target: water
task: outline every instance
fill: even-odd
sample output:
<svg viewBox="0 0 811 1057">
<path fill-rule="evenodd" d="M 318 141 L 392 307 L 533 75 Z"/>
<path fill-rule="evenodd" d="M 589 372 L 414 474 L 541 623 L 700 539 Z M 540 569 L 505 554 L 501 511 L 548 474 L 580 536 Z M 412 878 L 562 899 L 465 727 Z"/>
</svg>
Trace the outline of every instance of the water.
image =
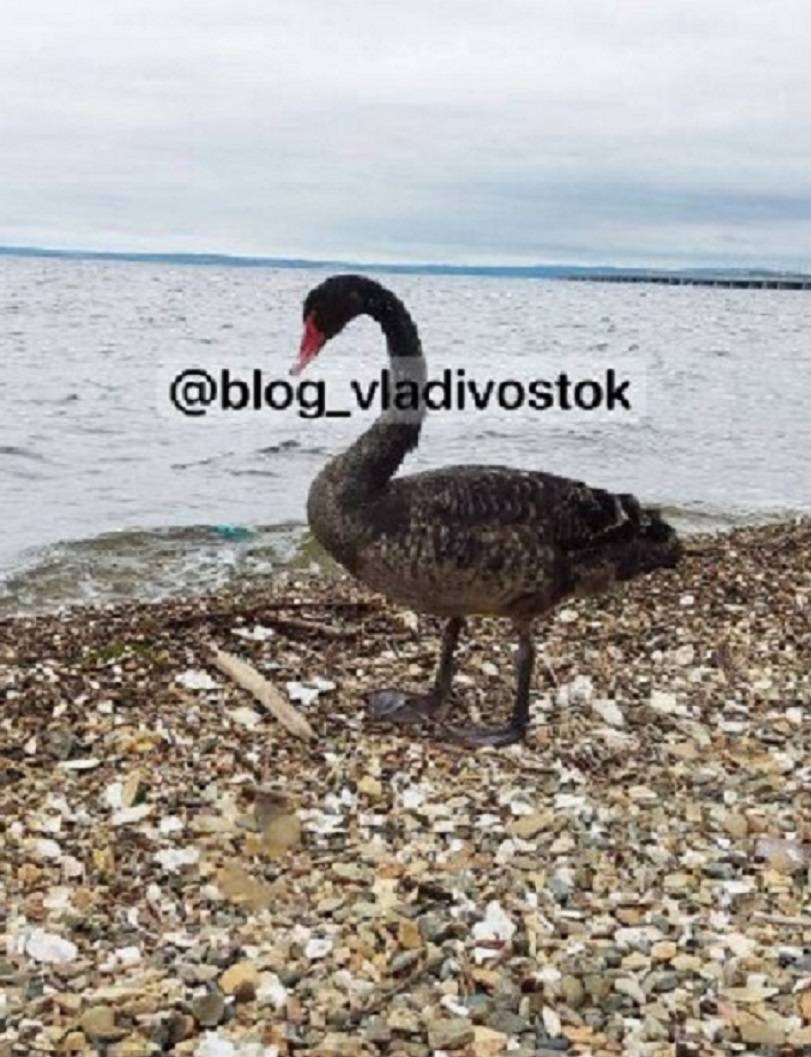
<svg viewBox="0 0 811 1057">
<path fill-rule="evenodd" d="M 342 448 L 374 415 L 312 420 L 289 412 L 247 411 L 200 420 L 185 419 L 170 407 L 166 394 L 167 365 L 261 367 L 267 376 L 285 377 L 299 343 L 301 298 L 324 272 L 132 263 L 0 258 L 0 511 L 0 613 L 86 599 L 161 596 L 269 574 L 278 563 L 309 559 L 302 522 L 308 484 L 329 454 Z M 624 491 L 661 506 L 682 530 L 711 529 L 811 512 L 810 375 L 805 344 L 811 326 L 811 294 L 795 292 L 577 283 L 539 280 L 401 275 L 381 278 L 401 295 L 417 319 L 432 377 L 448 365 L 480 379 L 553 375 L 585 355 L 601 365 L 628 363 L 645 381 L 645 413 L 631 422 L 501 410 L 431 415 L 408 470 L 474 460 L 545 469 Z M 371 320 L 358 320 L 327 348 L 311 376 L 344 393 L 348 377 L 373 378 L 384 361 L 380 334 Z"/>
</svg>

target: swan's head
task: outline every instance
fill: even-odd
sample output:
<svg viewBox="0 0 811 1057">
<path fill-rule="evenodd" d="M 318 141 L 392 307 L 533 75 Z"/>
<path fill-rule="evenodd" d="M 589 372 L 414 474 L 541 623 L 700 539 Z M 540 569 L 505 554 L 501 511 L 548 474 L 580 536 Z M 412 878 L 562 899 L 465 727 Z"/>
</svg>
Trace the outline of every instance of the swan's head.
<svg viewBox="0 0 811 1057">
<path fill-rule="evenodd" d="M 378 284 L 365 277 L 356 275 L 336 275 L 329 278 L 310 291 L 304 301 L 303 310 L 304 330 L 296 363 L 291 370 L 291 374 L 298 374 L 315 358 L 326 343 L 337 334 L 356 316 L 367 310 L 368 296 L 372 288 L 377 288 Z"/>
</svg>

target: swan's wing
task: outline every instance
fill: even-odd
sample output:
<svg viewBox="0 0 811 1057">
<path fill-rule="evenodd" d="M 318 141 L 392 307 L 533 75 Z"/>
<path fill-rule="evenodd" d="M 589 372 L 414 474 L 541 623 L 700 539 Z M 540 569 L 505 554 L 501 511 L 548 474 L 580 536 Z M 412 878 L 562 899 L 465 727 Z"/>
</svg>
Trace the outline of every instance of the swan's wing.
<svg viewBox="0 0 811 1057">
<path fill-rule="evenodd" d="M 531 529 L 539 540 L 570 552 L 636 537 L 643 522 L 643 514 L 637 500 L 632 495 L 618 495 L 572 480 L 545 473 L 494 466 L 461 466 L 395 479 L 390 484 L 391 498 L 408 510 L 404 520 L 414 525 L 418 523 L 453 526 L 460 532 L 517 528 Z"/>
</svg>

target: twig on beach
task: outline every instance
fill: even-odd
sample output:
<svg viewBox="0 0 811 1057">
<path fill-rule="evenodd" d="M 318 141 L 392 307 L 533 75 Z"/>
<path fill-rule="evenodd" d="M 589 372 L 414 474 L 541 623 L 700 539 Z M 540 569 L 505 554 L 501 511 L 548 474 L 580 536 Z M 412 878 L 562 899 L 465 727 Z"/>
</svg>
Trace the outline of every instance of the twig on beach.
<svg viewBox="0 0 811 1057">
<path fill-rule="evenodd" d="M 264 601 L 249 608 L 242 609 L 238 606 L 228 610 L 197 610 L 191 613 L 174 615 L 171 620 L 171 627 L 193 626 L 202 623 L 215 623 L 232 622 L 237 619 L 261 621 L 268 623 L 275 619 L 297 619 L 295 618 L 278 618 L 267 615 L 274 610 L 347 610 L 375 612 L 384 609 L 383 601 L 362 599 L 356 600 L 335 599 L 315 600 L 303 599 L 299 600 L 281 599 Z"/>
<path fill-rule="evenodd" d="M 417 983 L 427 974 L 435 970 L 441 959 L 431 958 L 425 958 L 406 974 L 404 978 L 393 986 L 381 990 L 361 1007 L 347 1014 L 341 1022 L 341 1027 L 346 1028 L 356 1026 L 363 1018 L 374 1014 L 385 1007 L 395 996 L 402 993 Z"/>
<path fill-rule="evenodd" d="M 301 618 L 287 617 L 273 615 L 264 617 L 264 622 L 272 626 L 277 626 L 282 629 L 286 628 L 314 633 L 326 638 L 337 639 L 345 639 L 355 637 L 358 633 L 357 628 L 336 628 L 319 621 L 306 620 Z"/>
<path fill-rule="evenodd" d="M 755 911 L 752 916 L 757 920 L 770 924 L 780 925 L 790 927 L 811 927 L 811 917 L 803 916 L 791 916 Z"/>
<path fill-rule="evenodd" d="M 286 702 L 278 690 L 251 665 L 239 658 L 211 644 L 212 659 L 216 667 L 243 689 L 247 691 L 261 704 L 292 734 L 305 739 L 314 738 L 314 732 L 304 717 L 294 708 Z"/>
</svg>

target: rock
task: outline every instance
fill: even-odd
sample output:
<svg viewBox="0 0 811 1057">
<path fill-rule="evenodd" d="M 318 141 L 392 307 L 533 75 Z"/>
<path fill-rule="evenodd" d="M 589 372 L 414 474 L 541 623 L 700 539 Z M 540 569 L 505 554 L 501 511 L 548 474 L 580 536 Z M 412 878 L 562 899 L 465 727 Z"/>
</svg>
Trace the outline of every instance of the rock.
<svg viewBox="0 0 811 1057">
<path fill-rule="evenodd" d="M 200 853 L 197 848 L 186 847 L 184 848 L 171 848 L 163 849 L 155 853 L 154 860 L 165 870 L 170 873 L 181 870 L 184 866 L 193 865 L 199 861 Z"/>
<path fill-rule="evenodd" d="M 623 713 L 614 701 L 609 699 L 597 699 L 591 702 L 592 711 L 596 713 L 603 721 L 612 726 L 621 727 L 625 725 L 625 718 Z"/>
<path fill-rule="evenodd" d="M 678 973 L 671 971 L 663 971 L 654 974 L 654 978 L 651 982 L 653 988 L 656 992 L 663 993 L 675 990 L 679 984 L 679 977 Z"/>
<path fill-rule="evenodd" d="M 661 941 L 652 945 L 650 952 L 652 958 L 656 961 L 670 961 L 678 954 L 678 947 L 673 941 Z"/>
<path fill-rule="evenodd" d="M 738 812 L 729 811 L 724 818 L 724 828 L 728 834 L 736 839 L 743 839 L 748 836 L 749 830 L 749 825 L 746 816 Z"/>
<path fill-rule="evenodd" d="M 381 782 L 376 778 L 370 775 L 364 775 L 357 783 L 358 791 L 362 793 L 370 799 L 374 800 L 381 799 L 383 792 L 383 787 Z"/>
<path fill-rule="evenodd" d="M 64 1036 L 59 1047 L 59 1053 L 69 1057 L 72 1055 L 83 1055 L 87 1053 L 87 1038 L 82 1031 L 73 1031 Z"/>
<path fill-rule="evenodd" d="M 585 988 L 594 1005 L 601 1005 L 604 1000 L 611 991 L 611 983 L 609 979 L 601 974 L 589 974 L 584 977 L 583 982 Z"/>
<path fill-rule="evenodd" d="M 686 889 L 690 888 L 693 882 L 689 874 L 682 872 L 675 872 L 665 875 L 663 880 L 663 884 L 666 891 L 675 893 L 684 891 Z"/>
<path fill-rule="evenodd" d="M 735 866 L 728 862 L 711 862 L 704 864 L 702 869 L 705 876 L 715 880 L 730 880 L 734 878 L 736 874 Z"/>
<path fill-rule="evenodd" d="M 464 997 L 463 1003 L 468 1011 L 468 1015 L 475 1024 L 483 1024 L 491 1013 L 493 1004 L 492 1000 L 488 995 L 478 992 Z"/>
<path fill-rule="evenodd" d="M 283 1009 L 287 1001 L 288 993 L 286 988 L 276 973 L 261 973 L 256 993 L 257 1001 L 262 1005 L 270 1005 L 277 1011 Z"/>
<path fill-rule="evenodd" d="M 194 1017 L 187 1013 L 175 1012 L 170 1019 L 168 1027 L 169 1041 L 174 1045 L 192 1037 L 196 1029 L 196 1025 Z"/>
<path fill-rule="evenodd" d="M 195 1019 L 202 1027 L 214 1028 L 222 1022 L 225 1011 L 225 1002 L 223 994 L 217 989 L 212 989 L 208 993 L 193 1000 L 190 1005 L 190 1010 Z"/>
<path fill-rule="evenodd" d="M 628 996 L 640 1006 L 644 1008 L 646 1001 L 646 997 L 640 985 L 636 979 L 628 977 L 629 978 L 619 978 L 614 980 L 614 989 L 619 993 Z"/>
<path fill-rule="evenodd" d="M 452 1050 L 461 1048 L 474 1040 L 475 1035 L 472 1023 L 467 1018 L 457 1017 L 432 1021 L 428 1026 L 428 1041 L 430 1048 L 442 1050 Z"/>
<path fill-rule="evenodd" d="M 25 943 L 25 952 L 34 960 L 42 963 L 58 965 L 64 965 L 76 959 L 78 955 L 78 950 L 75 944 L 59 935 L 47 932 L 41 929 L 34 929 L 28 937 Z"/>
<path fill-rule="evenodd" d="M 410 1009 L 403 1007 L 396 1007 L 387 1014 L 386 1023 L 391 1030 L 415 1035 L 420 1032 L 420 1022 L 415 1012 Z"/>
<path fill-rule="evenodd" d="M 387 1043 L 391 1041 L 392 1035 L 392 1030 L 381 1016 L 374 1016 L 369 1019 L 363 1030 L 363 1034 L 368 1041 L 376 1043 Z"/>
<path fill-rule="evenodd" d="M 473 1034 L 472 1050 L 474 1057 L 496 1057 L 505 1052 L 509 1038 L 506 1034 L 482 1025 L 474 1025 Z"/>
<path fill-rule="evenodd" d="M 358 1042 L 356 1036 L 340 1032 L 328 1032 L 313 1052 L 313 1057 L 352 1057 L 359 1057 Z"/>
<path fill-rule="evenodd" d="M 792 1048 L 791 1052 L 804 1054 L 811 1051 L 811 1026 L 796 1030 L 791 1034 L 787 1040 L 788 1045 Z"/>
<path fill-rule="evenodd" d="M 220 987 L 224 994 L 234 996 L 237 1001 L 252 1001 L 256 996 L 256 991 L 259 981 L 259 974 L 255 965 L 247 960 L 233 965 L 226 970 L 220 978 Z"/>
<path fill-rule="evenodd" d="M 742 1040 L 746 1043 L 769 1046 L 782 1046 L 785 1040 L 786 1029 L 780 1018 L 775 1017 L 767 1019 L 755 1016 L 746 1012 L 739 1011 L 737 1015 L 737 1024 Z"/>
<path fill-rule="evenodd" d="M 423 946 L 423 939 L 418 925 L 413 919 L 403 918 L 398 925 L 397 939 L 400 946 L 409 950 L 419 948 Z"/>
<path fill-rule="evenodd" d="M 573 888 L 572 883 L 564 877 L 559 875 L 555 875 L 548 880 L 547 887 L 557 901 L 562 903 L 568 900 Z"/>
<path fill-rule="evenodd" d="M 649 705 L 652 710 L 665 715 L 671 714 L 677 711 L 678 707 L 676 695 L 672 693 L 663 691 L 653 690 L 650 695 Z"/>
<path fill-rule="evenodd" d="M 560 1017 L 555 1010 L 548 1006 L 542 1007 L 542 1020 L 545 1031 L 549 1038 L 554 1039 L 560 1036 L 562 1028 Z"/>
<path fill-rule="evenodd" d="M 287 812 L 276 815 L 267 822 L 262 831 L 262 848 L 267 855 L 274 858 L 281 857 L 300 843 L 301 835 L 301 823 L 296 814 Z"/>
<path fill-rule="evenodd" d="M 143 1057 L 144 1054 L 149 1054 L 150 1046 L 146 1038 L 136 1033 L 134 1033 L 122 1039 L 112 1050 L 108 1051 L 112 1057 Z"/>
<path fill-rule="evenodd" d="M 331 937 L 312 937 L 305 945 L 304 951 L 305 957 L 312 961 L 326 957 L 332 951 L 333 945 L 333 941 Z"/>
<path fill-rule="evenodd" d="M 585 997 L 585 990 L 582 981 L 573 975 L 567 974 L 561 979 L 561 991 L 566 1002 L 572 1009 L 577 1009 L 583 1004 Z"/>
<path fill-rule="evenodd" d="M 393 956 L 389 968 L 392 975 L 396 975 L 406 970 L 418 962 L 420 958 L 420 952 L 417 950 L 403 950 Z"/>
<path fill-rule="evenodd" d="M 532 1029 L 531 1026 L 525 1018 L 518 1015 L 508 1009 L 497 1009 L 487 1017 L 487 1025 L 492 1028 L 508 1035 L 519 1035 Z"/>
<path fill-rule="evenodd" d="M 591 678 L 586 675 L 576 675 L 572 681 L 558 687 L 556 694 L 556 704 L 561 708 L 568 708 L 577 704 L 586 704 L 590 702 L 593 696 L 593 684 Z"/>
<path fill-rule="evenodd" d="M 554 813 L 550 811 L 535 812 L 512 819 L 506 828 L 511 835 L 524 840 L 530 840 L 539 833 L 549 828 L 554 821 Z"/>
<path fill-rule="evenodd" d="M 93 1042 L 99 1041 L 103 1042 L 117 1040 L 127 1033 L 116 1025 L 116 1016 L 115 1011 L 111 1006 L 101 1005 L 88 1008 L 82 1013 L 79 1024 L 86 1037 Z"/>
<path fill-rule="evenodd" d="M 676 649 L 673 654 L 673 658 L 676 663 L 683 666 L 688 666 L 693 663 L 695 656 L 695 650 L 693 645 L 688 643 L 681 646 Z"/>
</svg>

